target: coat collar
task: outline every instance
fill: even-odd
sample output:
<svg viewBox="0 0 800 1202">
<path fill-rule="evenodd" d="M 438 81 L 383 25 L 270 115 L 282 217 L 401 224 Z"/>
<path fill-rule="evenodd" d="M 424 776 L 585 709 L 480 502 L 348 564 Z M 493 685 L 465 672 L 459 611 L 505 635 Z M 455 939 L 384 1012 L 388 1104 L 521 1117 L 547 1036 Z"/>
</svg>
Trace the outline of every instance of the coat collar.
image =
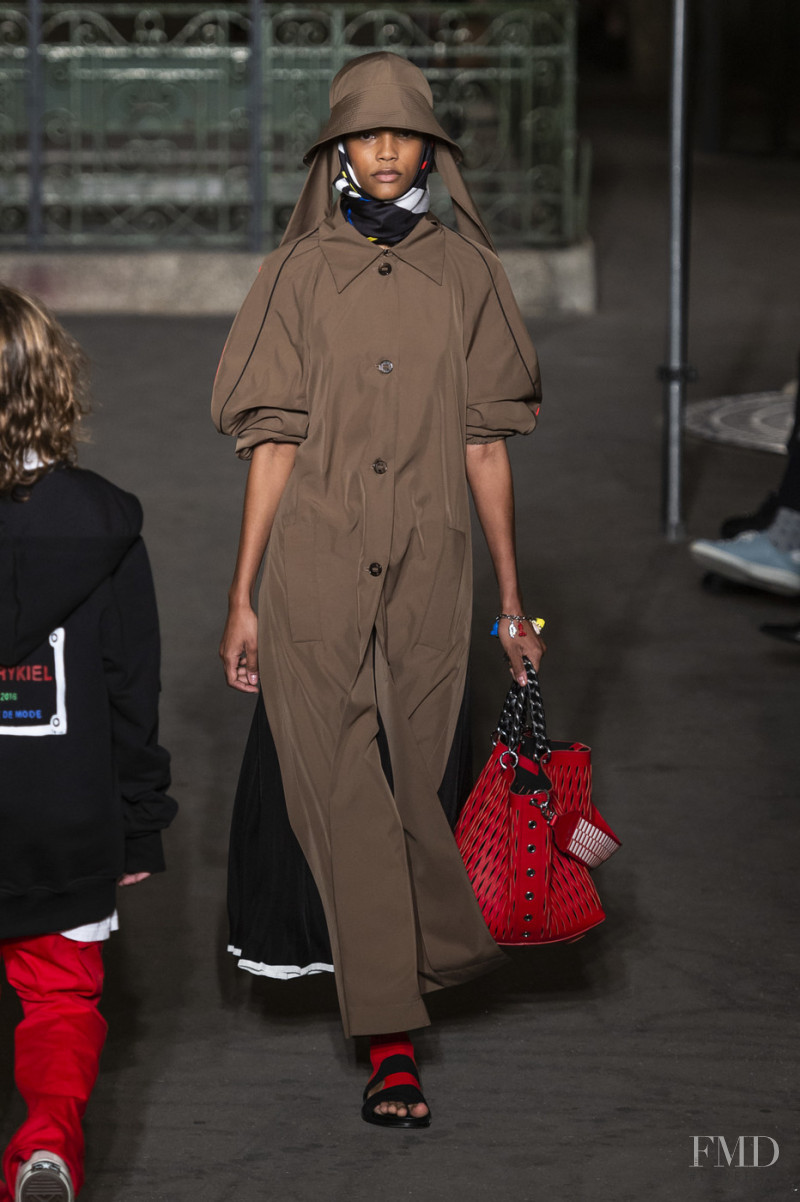
<svg viewBox="0 0 800 1202">
<path fill-rule="evenodd" d="M 358 276 L 384 254 L 383 249 L 368 240 L 346 221 L 337 205 L 336 211 L 319 226 L 320 246 L 332 273 L 339 294 Z M 444 267 L 445 245 L 444 231 L 438 219 L 428 214 L 423 217 L 407 237 L 391 248 L 390 253 L 421 272 L 438 285 L 442 284 Z"/>
</svg>

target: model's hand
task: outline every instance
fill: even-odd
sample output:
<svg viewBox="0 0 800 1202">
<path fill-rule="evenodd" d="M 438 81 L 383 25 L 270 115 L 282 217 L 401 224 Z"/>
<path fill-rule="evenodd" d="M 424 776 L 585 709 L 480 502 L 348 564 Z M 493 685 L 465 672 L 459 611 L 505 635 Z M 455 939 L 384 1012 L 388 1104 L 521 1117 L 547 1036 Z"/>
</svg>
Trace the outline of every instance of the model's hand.
<svg viewBox="0 0 800 1202">
<path fill-rule="evenodd" d="M 523 685 L 527 682 L 527 675 L 522 661 L 524 656 L 530 660 L 534 669 L 538 672 L 542 657 L 546 649 L 546 645 L 531 623 L 527 620 L 516 623 L 518 630 L 515 638 L 511 638 L 509 632 L 510 621 L 501 618 L 498 629 L 498 635 L 506 657 L 512 677 L 518 684 Z"/>
<path fill-rule="evenodd" d="M 247 604 L 230 607 L 219 651 L 223 663 L 227 685 L 231 687 L 247 693 L 257 693 L 259 678 L 257 652 L 257 617 L 251 606 Z"/>
<path fill-rule="evenodd" d="M 140 883 L 152 875 L 150 872 L 140 872 L 138 873 L 126 873 L 118 879 L 118 885 L 122 887 Z"/>
</svg>

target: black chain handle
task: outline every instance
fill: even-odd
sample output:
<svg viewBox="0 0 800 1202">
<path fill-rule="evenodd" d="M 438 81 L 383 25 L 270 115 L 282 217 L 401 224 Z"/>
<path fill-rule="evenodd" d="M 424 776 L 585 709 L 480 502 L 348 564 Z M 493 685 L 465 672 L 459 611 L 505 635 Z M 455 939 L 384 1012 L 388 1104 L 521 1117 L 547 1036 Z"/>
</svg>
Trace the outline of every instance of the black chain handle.
<svg viewBox="0 0 800 1202">
<path fill-rule="evenodd" d="M 551 752 L 547 736 L 545 715 L 538 676 L 529 658 L 522 657 L 527 676 L 527 683 L 521 686 L 515 681 L 507 693 L 497 728 L 493 736 L 493 744 L 502 741 L 511 753 L 515 765 L 522 737 L 529 737 L 533 745 L 533 758 L 538 763 L 545 762 Z"/>
</svg>

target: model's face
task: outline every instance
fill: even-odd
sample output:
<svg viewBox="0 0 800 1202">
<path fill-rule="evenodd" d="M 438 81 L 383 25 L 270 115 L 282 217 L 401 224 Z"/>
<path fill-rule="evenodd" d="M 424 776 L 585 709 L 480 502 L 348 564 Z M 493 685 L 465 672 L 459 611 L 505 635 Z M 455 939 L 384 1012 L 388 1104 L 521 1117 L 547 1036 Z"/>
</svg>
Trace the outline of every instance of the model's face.
<svg viewBox="0 0 800 1202">
<path fill-rule="evenodd" d="M 347 153 L 361 187 L 372 197 L 382 200 L 393 200 L 404 194 L 410 188 L 419 167 L 423 146 L 423 138 L 418 134 L 408 131 L 393 129 L 379 129 L 362 132 L 344 139 Z"/>
</svg>

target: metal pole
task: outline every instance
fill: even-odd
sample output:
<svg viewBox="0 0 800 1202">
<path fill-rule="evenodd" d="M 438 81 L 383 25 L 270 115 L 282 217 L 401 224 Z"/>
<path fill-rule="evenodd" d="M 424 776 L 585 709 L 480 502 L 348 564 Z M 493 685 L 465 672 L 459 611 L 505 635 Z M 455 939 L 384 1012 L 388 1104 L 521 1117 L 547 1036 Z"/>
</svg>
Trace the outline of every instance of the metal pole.
<svg viewBox="0 0 800 1202">
<path fill-rule="evenodd" d="M 263 240 L 263 207 L 264 203 L 262 151 L 263 55 L 261 0 L 250 0 L 250 74 L 249 78 L 250 140 L 250 173 L 252 210 L 250 232 L 251 249 L 255 252 L 261 252 Z"/>
<path fill-rule="evenodd" d="M 678 541 L 685 533 L 682 509 L 682 429 L 686 382 L 697 375 L 686 362 L 689 252 L 689 161 L 687 131 L 687 13 L 689 0 L 674 0 L 672 71 L 671 75 L 670 190 L 668 363 L 659 369 L 659 377 L 665 382 L 664 409 L 663 527 L 669 541 Z"/>
<path fill-rule="evenodd" d="M 29 194 L 28 201 L 28 241 L 31 249 L 38 249 L 41 244 L 43 233 L 42 173 L 43 89 L 43 76 L 40 49 L 42 19 L 41 0 L 29 0 L 27 105 L 29 122 L 28 171 Z"/>
</svg>

